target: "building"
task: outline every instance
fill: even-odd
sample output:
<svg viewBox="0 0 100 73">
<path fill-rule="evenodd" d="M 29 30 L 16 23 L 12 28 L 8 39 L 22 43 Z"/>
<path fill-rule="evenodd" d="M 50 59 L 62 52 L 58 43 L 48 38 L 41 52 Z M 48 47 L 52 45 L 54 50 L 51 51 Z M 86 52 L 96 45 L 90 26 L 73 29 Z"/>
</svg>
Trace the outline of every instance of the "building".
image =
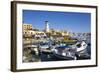
<svg viewBox="0 0 100 73">
<path fill-rule="evenodd" d="M 50 28 L 49 30 L 49 22 L 47 21 L 45 21 L 45 31 L 48 32 L 49 32 Z"/>
<path fill-rule="evenodd" d="M 34 39 L 36 37 L 41 37 L 39 38 L 46 37 L 50 37 L 51 36 L 55 38 L 58 37 L 64 37 L 62 38 L 66 37 L 70 37 L 72 35 L 67 31 L 63 30 L 59 30 L 51 29 L 50 30 L 48 21 L 45 21 L 45 31 L 40 30 L 32 27 L 32 24 L 23 24 L 23 34 L 24 38 L 29 38 Z"/>
<path fill-rule="evenodd" d="M 23 24 L 23 37 L 26 38 L 31 38 L 32 37 L 30 33 L 30 30 L 32 30 L 32 24 Z"/>
<path fill-rule="evenodd" d="M 29 33 L 32 37 L 37 38 L 35 37 L 43 38 L 41 37 L 46 37 L 46 36 L 45 32 L 42 31 L 30 30 Z"/>
<path fill-rule="evenodd" d="M 30 37 L 30 39 L 38 37 L 42 38 L 40 37 L 46 37 L 46 36 L 45 32 L 44 32 L 32 27 L 32 24 L 23 24 L 23 37 L 29 39 Z M 47 28 L 47 30 L 48 30 L 48 29 Z"/>
<path fill-rule="evenodd" d="M 32 30 L 32 24 L 23 24 L 23 30 Z"/>
</svg>

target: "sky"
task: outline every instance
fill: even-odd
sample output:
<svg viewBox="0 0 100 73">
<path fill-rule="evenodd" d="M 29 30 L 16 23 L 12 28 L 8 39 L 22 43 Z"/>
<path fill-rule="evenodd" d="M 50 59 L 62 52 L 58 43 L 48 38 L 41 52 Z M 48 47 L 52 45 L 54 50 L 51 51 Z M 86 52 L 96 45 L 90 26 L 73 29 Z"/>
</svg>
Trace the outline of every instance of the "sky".
<svg viewBox="0 0 100 73">
<path fill-rule="evenodd" d="M 48 21 L 49 23 L 50 30 L 51 29 L 64 30 L 72 32 L 81 33 L 85 32 L 83 33 L 90 32 L 91 30 L 91 14 L 89 13 L 84 13 L 80 12 L 82 13 L 76 12 L 60 12 L 56 11 L 58 12 L 54 11 L 43 11 L 29 10 L 23 10 L 23 23 L 25 23 L 32 24 L 33 28 L 38 28 L 36 29 L 44 30 L 45 28 L 45 21 Z"/>
</svg>

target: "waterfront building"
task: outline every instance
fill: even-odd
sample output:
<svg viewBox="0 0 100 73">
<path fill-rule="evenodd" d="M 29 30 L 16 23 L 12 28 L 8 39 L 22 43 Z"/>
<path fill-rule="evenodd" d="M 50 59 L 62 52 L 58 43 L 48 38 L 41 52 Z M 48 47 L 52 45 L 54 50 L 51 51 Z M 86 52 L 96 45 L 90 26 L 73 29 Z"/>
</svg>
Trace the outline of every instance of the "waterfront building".
<svg viewBox="0 0 100 73">
<path fill-rule="evenodd" d="M 49 22 L 47 21 L 45 21 L 45 31 L 40 30 L 32 27 L 32 24 L 23 24 L 23 35 L 24 37 L 30 39 L 28 38 L 33 39 L 37 37 L 37 38 L 48 37 L 59 38 L 63 39 L 62 38 L 64 39 L 65 37 L 66 39 L 70 37 L 71 36 L 70 32 L 66 31 L 67 30 L 62 30 L 50 29 L 49 26 Z"/>
<path fill-rule="evenodd" d="M 70 36 L 69 32 L 64 30 L 57 30 L 51 29 L 50 31 L 52 35 L 59 36 L 63 36 L 61 37 L 66 36 Z"/>
<path fill-rule="evenodd" d="M 35 37 L 46 37 L 46 33 L 44 31 L 40 31 L 40 30 L 32 27 L 32 24 L 23 24 L 23 36 L 24 38 L 28 38 L 29 40 L 29 38 L 33 39 Z M 50 31 L 48 30 L 49 28 L 47 24 L 47 26 L 47 31 Z"/>
<path fill-rule="evenodd" d="M 45 32 L 41 31 L 38 31 L 30 30 L 30 34 L 35 37 L 41 37 L 39 38 L 45 37 L 46 37 L 46 36 Z"/>
<path fill-rule="evenodd" d="M 23 30 L 31 30 L 32 28 L 32 24 L 23 24 Z"/>
<path fill-rule="evenodd" d="M 30 39 L 32 37 L 30 33 L 30 30 L 32 30 L 32 24 L 28 24 L 24 23 L 23 26 L 23 35 L 24 39 Z"/>
</svg>

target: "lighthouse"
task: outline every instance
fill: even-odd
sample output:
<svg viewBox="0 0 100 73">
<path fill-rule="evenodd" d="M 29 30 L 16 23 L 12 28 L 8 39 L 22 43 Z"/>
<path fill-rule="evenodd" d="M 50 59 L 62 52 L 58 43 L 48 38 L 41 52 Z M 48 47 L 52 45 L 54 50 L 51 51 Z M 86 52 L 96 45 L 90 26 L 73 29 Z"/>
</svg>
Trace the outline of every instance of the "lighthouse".
<svg viewBox="0 0 100 73">
<path fill-rule="evenodd" d="M 49 25 L 48 21 L 45 21 L 45 31 L 48 32 L 49 32 Z"/>
</svg>

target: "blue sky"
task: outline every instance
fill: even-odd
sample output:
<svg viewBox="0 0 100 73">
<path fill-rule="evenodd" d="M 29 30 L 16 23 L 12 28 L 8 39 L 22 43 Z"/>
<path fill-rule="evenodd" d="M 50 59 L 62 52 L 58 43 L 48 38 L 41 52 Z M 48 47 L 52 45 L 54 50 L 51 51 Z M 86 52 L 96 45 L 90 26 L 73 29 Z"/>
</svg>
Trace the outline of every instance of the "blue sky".
<svg viewBox="0 0 100 73">
<path fill-rule="evenodd" d="M 41 30 L 45 29 L 45 21 L 49 21 L 49 24 L 50 28 L 62 30 L 67 30 L 71 32 L 90 32 L 91 30 L 90 26 L 91 28 L 91 14 L 89 13 L 82 13 L 76 12 L 78 13 L 74 12 L 62 12 L 48 11 L 41 11 L 27 10 L 23 10 L 23 23 L 29 23 L 33 25 L 33 28 L 36 28 Z"/>
</svg>

